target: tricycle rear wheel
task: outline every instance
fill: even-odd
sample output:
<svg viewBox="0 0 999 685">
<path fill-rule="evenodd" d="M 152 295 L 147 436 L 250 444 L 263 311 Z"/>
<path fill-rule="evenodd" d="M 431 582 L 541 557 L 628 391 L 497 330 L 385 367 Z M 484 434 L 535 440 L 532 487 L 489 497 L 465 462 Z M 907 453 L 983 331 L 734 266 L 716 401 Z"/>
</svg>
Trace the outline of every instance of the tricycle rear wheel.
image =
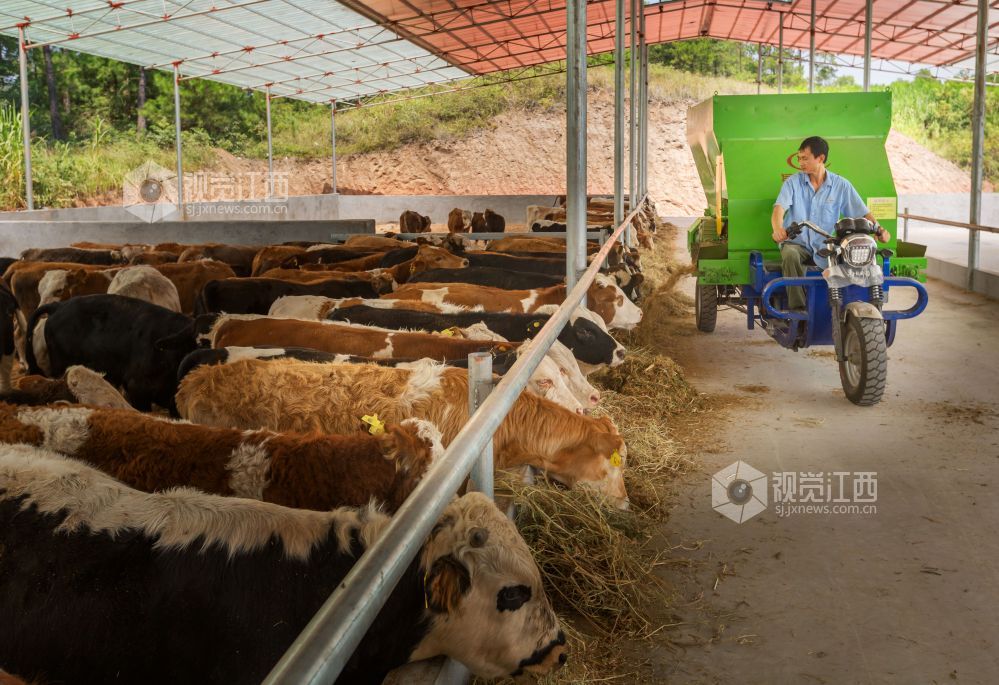
<svg viewBox="0 0 999 685">
<path fill-rule="evenodd" d="M 847 318 L 843 332 L 843 350 L 846 360 L 839 363 L 839 367 L 842 386 L 847 398 L 852 402 L 861 406 L 870 406 L 878 403 L 882 398 L 886 387 L 887 371 L 887 349 L 884 322 L 879 319 L 858 317 L 851 314 Z"/>
<path fill-rule="evenodd" d="M 695 319 L 697 330 L 704 332 L 713 332 L 716 326 L 717 314 L 718 286 L 714 285 L 702 285 L 698 279 L 695 295 Z"/>
</svg>

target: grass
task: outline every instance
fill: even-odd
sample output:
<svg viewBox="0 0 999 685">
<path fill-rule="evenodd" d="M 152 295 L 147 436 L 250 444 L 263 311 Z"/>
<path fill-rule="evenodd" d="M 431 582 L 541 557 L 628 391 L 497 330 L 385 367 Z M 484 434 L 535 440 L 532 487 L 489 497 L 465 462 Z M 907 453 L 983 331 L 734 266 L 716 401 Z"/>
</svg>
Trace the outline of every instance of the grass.
<svg viewBox="0 0 999 685">
<path fill-rule="evenodd" d="M 161 147 L 151 138 L 141 139 L 117 135 L 111 130 L 97 126 L 92 138 L 78 142 L 51 142 L 39 137 L 31 141 L 33 190 L 36 207 L 62 207 L 73 206 L 83 199 L 105 196 L 110 193 L 120 195 L 125 174 L 145 162 L 151 160 L 169 169 L 175 168 L 176 156 L 172 147 Z M 0 208 L 20 209 L 25 207 L 22 131 L 19 112 L 7 103 L 0 103 Z M 195 132 L 185 132 L 183 144 L 185 171 L 192 171 L 211 166 L 216 152 Z"/>
</svg>

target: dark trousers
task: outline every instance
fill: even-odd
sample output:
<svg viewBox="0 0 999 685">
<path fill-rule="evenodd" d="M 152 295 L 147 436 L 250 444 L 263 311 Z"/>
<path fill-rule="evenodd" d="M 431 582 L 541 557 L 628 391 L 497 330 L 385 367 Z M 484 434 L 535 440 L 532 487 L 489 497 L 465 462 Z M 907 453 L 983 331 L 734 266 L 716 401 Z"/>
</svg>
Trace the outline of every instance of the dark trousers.
<svg viewBox="0 0 999 685">
<path fill-rule="evenodd" d="M 805 277 L 806 269 L 805 262 L 811 258 L 811 253 L 803 246 L 793 243 L 785 243 L 781 245 L 782 273 L 783 277 Z M 804 288 L 796 286 L 786 288 L 788 295 L 788 305 L 790 309 L 805 309 L 805 297 Z"/>
</svg>

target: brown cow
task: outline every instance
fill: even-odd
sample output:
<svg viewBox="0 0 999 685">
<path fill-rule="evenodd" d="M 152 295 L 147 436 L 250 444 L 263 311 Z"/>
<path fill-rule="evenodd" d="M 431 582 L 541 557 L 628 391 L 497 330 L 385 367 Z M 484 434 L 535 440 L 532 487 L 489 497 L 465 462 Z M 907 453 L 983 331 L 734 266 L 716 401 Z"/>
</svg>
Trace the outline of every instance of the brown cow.
<svg viewBox="0 0 999 685">
<path fill-rule="evenodd" d="M 114 272 L 105 266 L 50 262 L 16 262 L 7 269 L 4 277 L 8 282 L 22 313 L 28 318 L 38 307 L 42 298 L 40 291 L 41 282 L 49 272 L 62 272 L 51 277 L 46 281 L 47 301 L 57 301 L 68 298 L 73 295 L 98 294 L 106 291 Z"/>
<path fill-rule="evenodd" d="M 253 260 L 251 267 L 251 276 L 257 276 L 271 269 L 280 267 L 288 258 L 306 253 L 306 248 L 297 246 L 281 245 L 272 245 L 264 247 L 258 251 Z"/>
<path fill-rule="evenodd" d="M 444 303 L 468 307 L 480 306 L 486 312 L 532 313 L 542 306 L 563 303 L 567 287 L 559 285 L 529 290 L 509 290 L 469 284 L 455 283 L 442 284 L 428 283 L 412 283 L 399 286 L 394 292 L 383 295 L 384 299 L 416 300 L 437 305 Z M 601 317 L 610 328 L 633 329 L 641 320 L 642 312 L 621 290 L 612 277 L 599 273 L 587 292 L 587 306 Z"/>
<path fill-rule="evenodd" d="M 356 418 L 370 414 L 390 423 L 414 416 L 431 422 L 440 428 L 445 446 L 451 442 L 468 420 L 468 371 L 425 362 L 410 370 L 367 364 L 319 364 L 288 360 L 246 360 L 224 365 L 201 366 L 188 373 L 181 383 L 176 398 L 181 417 L 198 423 L 239 428 L 347 433 L 362 430 Z M 622 506 L 628 506 L 622 471 L 627 458 L 625 445 L 610 419 L 583 417 L 550 401 L 522 392 L 493 437 L 497 468 L 509 469 L 526 464 L 545 470 L 564 484 L 594 487 Z"/>
<path fill-rule="evenodd" d="M 447 226 L 449 233 L 469 233 L 471 230 L 471 224 L 472 214 L 467 210 L 462 210 L 458 208 L 453 208 L 448 216 Z"/>
<path fill-rule="evenodd" d="M 484 213 L 484 218 L 486 225 L 487 232 L 504 233 L 506 225 L 504 217 L 487 208 Z"/>
<path fill-rule="evenodd" d="M 416 243 L 383 236 L 359 234 L 347 238 L 343 244 L 352 249 L 360 250 L 364 249 L 381 250 L 389 250 L 410 247 L 414 247 Z"/>
<path fill-rule="evenodd" d="M 251 275 L 254 258 L 260 250 L 260 246 L 230 245 L 210 243 L 202 245 L 190 246 L 179 255 L 178 262 L 187 262 L 211 259 L 225 263 L 231 267 L 237 276 L 246 277 Z"/>
<path fill-rule="evenodd" d="M 222 262 L 210 260 L 204 260 L 193 262 L 160 264 L 153 267 L 169 279 L 177 289 L 182 312 L 186 314 L 193 314 L 196 300 L 205 284 L 211 281 L 236 277 L 232 268 Z"/>
<path fill-rule="evenodd" d="M 412 210 L 406 210 L 400 216 L 399 224 L 401 233 L 421 233 L 430 232 L 431 228 L 431 220 L 429 216 L 424 216 Z"/>
<path fill-rule="evenodd" d="M 51 379 L 36 375 L 26 375 L 17 380 L 15 390 L 0 395 L 0 402 L 35 405 L 50 404 L 61 402 L 79 403 L 99 407 L 134 410 L 117 389 L 104 379 L 103 375 L 83 366 L 75 365 L 69 367 L 61 379 Z"/>
<path fill-rule="evenodd" d="M 75 406 L 27 408 L 0 403 L 0 443 L 21 442 L 36 445 L 87 462 L 132 487 L 151 492 L 187 485 L 207 492 L 255 499 L 297 508 L 322 511 L 341 506 L 366 506 L 373 497 L 394 512 L 418 483 L 429 466 L 443 451 L 440 431 L 430 422 L 412 418 L 381 427 L 378 434 L 335 435 L 280 433 L 264 430 L 249 432 L 223 427 L 209 427 L 151 417 L 137 412 Z M 359 429 L 367 427 L 358 417 Z"/>
<path fill-rule="evenodd" d="M 223 315 L 218 318 L 205 338 L 213 348 L 266 346 L 310 348 L 327 352 L 383 359 L 397 358 L 416 359 L 427 357 L 440 360 L 462 359 L 472 352 L 493 351 L 506 351 L 516 348 L 517 344 L 503 343 L 487 340 L 471 340 L 428 333 L 399 331 L 321 321 L 274 318 L 256 315 Z"/>
<path fill-rule="evenodd" d="M 178 255 L 167 251 L 156 251 L 150 250 L 136 253 L 129 258 L 129 265 L 152 265 L 152 266 L 171 263 L 176 263 L 178 260 Z"/>
<path fill-rule="evenodd" d="M 489 231 L 484 215 L 480 212 L 475 212 L 472 217 L 471 224 L 471 233 L 483 233 Z"/>
</svg>

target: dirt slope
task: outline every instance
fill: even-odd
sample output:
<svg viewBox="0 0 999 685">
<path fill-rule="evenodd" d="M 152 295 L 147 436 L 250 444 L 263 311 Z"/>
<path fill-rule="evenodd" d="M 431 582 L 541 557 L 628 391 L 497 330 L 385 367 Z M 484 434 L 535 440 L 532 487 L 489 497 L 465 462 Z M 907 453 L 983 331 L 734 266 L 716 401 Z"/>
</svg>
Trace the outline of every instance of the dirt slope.
<svg viewBox="0 0 999 685">
<path fill-rule="evenodd" d="M 505 112 L 494 120 L 494 126 L 459 140 L 443 141 L 430 145 L 408 145 L 393 151 L 354 155 L 338 160 L 338 180 L 342 192 L 383 194 L 559 194 L 564 192 L 565 145 L 563 112 L 518 111 Z M 685 138 L 686 102 L 654 102 L 650 107 L 650 192 L 664 215 L 701 214 L 705 201 Z M 929 193 L 968 192 L 970 185 L 967 173 L 894 130 L 888 138 L 889 157 L 899 193 Z M 588 117 L 588 185 L 591 193 L 613 193 L 613 102 L 608 92 L 591 92 Z M 291 195 L 320 193 L 330 177 L 329 161 L 274 160 L 276 169 L 290 172 Z M 228 156 L 223 164 L 229 171 L 265 170 L 265 163 Z"/>
</svg>

